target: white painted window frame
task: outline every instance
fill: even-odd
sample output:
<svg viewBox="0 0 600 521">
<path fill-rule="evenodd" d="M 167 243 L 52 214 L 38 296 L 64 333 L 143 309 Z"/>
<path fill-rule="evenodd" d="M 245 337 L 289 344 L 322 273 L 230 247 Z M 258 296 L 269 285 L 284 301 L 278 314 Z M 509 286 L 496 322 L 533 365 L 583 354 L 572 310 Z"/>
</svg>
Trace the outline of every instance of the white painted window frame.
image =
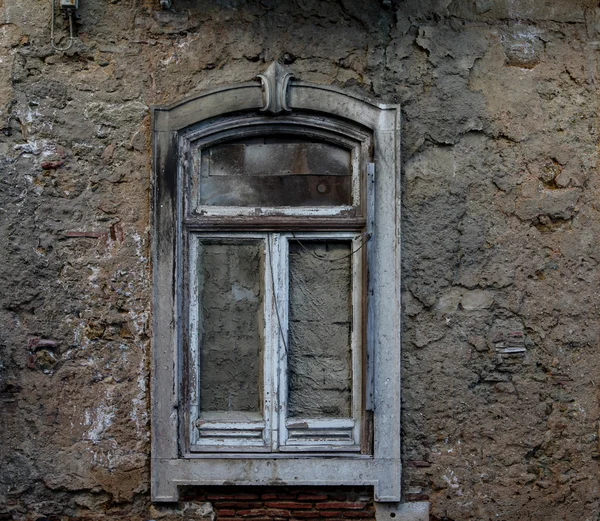
<svg viewBox="0 0 600 521">
<path fill-rule="evenodd" d="M 266 242 L 269 238 L 267 233 L 217 233 L 195 234 L 189 235 L 189 274 L 188 278 L 190 287 L 188 325 L 190 361 L 183 370 L 188 372 L 189 386 L 188 416 L 190 448 L 191 452 L 270 452 L 274 441 L 273 434 L 277 435 L 273 428 L 277 423 L 273 421 L 276 411 L 277 404 L 273 390 L 276 386 L 277 375 L 273 368 L 276 367 L 277 349 L 273 342 L 274 328 L 271 315 L 268 310 L 273 307 L 273 293 L 269 289 L 273 284 L 269 269 L 265 270 L 263 293 L 264 338 L 262 371 L 264 386 L 262 413 L 249 413 L 234 419 L 230 413 L 219 419 L 217 413 L 200 415 L 200 350 L 199 332 L 201 328 L 198 296 L 199 288 L 197 260 L 198 245 L 202 240 L 213 241 L 228 239 L 233 243 L 262 242 L 266 265 L 270 261 Z M 200 429 L 212 432 L 213 436 L 200 437 Z"/>
<path fill-rule="evenodd" d="M 200 124 L 217 132 L 219 126 L 235 134 L 236 128 L 227 126 L 240 114 L 258 114 L 264 108 L 261 83 L 254 81 L 212 91 L 167 107 L 154 107 L 153 113 L 154 180 L 153 191 L 153 248 L 154 312 L 152 377 L 152 501 L 167 502 L 178 500 L 178 486 L 237 484 L 242 485 L 372 485 L 377 501 L 396 502 L 400 500 L 401 463 L 400 458 L 400 113 L 398 105 L 381 105 L 331 87 L 291 80 L 286 94 L 291 116 L 277 116 L 272 119 L 313 118 L 315 128 L 335 129 L 339 122 L 348 122 L 372 136 L 375 171 L 373 219 L 373 237 L 369 244 L 369 301 L 367 333 L 370 349 L 367 371 L 372 367 L 373 450 L 371 454 L 329 453 L 192 453 L 189 449 L 188 424 L 184 421 L 190 411 L 182 410 L 182 398 L 188 391 L 182 377 L 187 355 L 182 348 L 186 335 L 183 325 L 187 322 L 182 296 L 182 279 L 186 272 L 185 233 L 196 231 L 193 214 L 184 213 L 183 208 L 189 206 L 186 173 L 190 169 L 189 137 Z M 340 214 L 324 217 L 341 220 Z"/>
<path fill-rule="evenodd" d="M 340 239 L 351 240 L 352 290 L 352 322 L 351 345 L 352 380 L 352 417 L 335 419 L 303 418 L 289 418 L 287 401 L 288 393 L 288 381 L 287 360 L 285 348 L 279 338 L 278 368 L 279 380 L 279 397 L 280 411 L 278 416 L 279 452 L 317 452 L 322 451 L 359 452 L 361 448 L 362 405 L 364 368 L 362 363 L 363 343 L 363 322 L 362 303 L 365 296 L 362 273 L 363 269 L 363 237 L 352 232 L 298 232 L 279 234 L 281 244 L 279 249 L 278 270 L 278 286 L 280 290 L 279 301 L 283 303 L 281 307 L 282 337 L 289 339 L 288 331 L 289 323 L 288 317 L 289 301 L 289 242 L 296 241 L 325 239 L 336 240 Z M 349 434 L 350 440 L 346 442 L 296 440 L 290 439 L 290 430 L 299 432 L 306 431 L 305 435 L 312 434 L 316 438 L 320 431 L 334 431 Z"/>
<path fill-rule="evenodd" d="M 189 244 L 189 282 L 190 286 L 188 331 L 189 337 L 190 362 L 186 368 L 189 372 L 189 436 L 191 452 L 227 453 L 244 452 L 320 452 L 324 451 L 359 452 L 362 414 L 362 383 L 364 371 L 362 365 L 362 302 L 364 297 L 363 278 L 363 237 L 352 232 L 327 232 L 211 233 L 190 233 Z M 351 345 L 352 383 L 352 416 L 348 418 L 288 418 L 287 398 L 288 392 L 287 352 L 282 337 L 288 342 L 289 276 L 289 241 L 321 240 L 344 241 L 350 243 L 352 274 L 352 322 Z M 232 243 L 262 242 L 264 258 L 263 267 L 263 313 L 264 321 L 262 414 L 218 413 L 199 413 L 200 377 L 197 369 L 200 365 L 199 329 L 201 329 L 198 297 L 197 248 L 203 240 L 207 242 L 226 240 Z M 311 439 L 324 432 L 337 433 L 350 439 L 341 441 L 331 440 L 315 441 Z M 298 440 L 290 440 L 289 429 L 298 433 Z M 201 429 L 208 434 L 204 437 L 199 435 Z M 302 440 L 300 434 L 312 438 Z"/>
</svg>

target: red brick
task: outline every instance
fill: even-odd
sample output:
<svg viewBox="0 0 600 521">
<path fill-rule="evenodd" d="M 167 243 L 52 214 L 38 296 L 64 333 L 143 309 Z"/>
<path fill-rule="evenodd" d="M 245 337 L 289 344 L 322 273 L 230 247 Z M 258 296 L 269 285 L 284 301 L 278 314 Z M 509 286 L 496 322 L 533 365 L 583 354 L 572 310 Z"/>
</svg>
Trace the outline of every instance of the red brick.
<svg viewBox="0 0 600 521">
<path fill-rule="evenodd" d="M 319 501 L 323 501 L 328 499 L 328 496 L 324 494 L 301 494 L 298 496 L 298 500 L 306 500 Z"/>
<path fill-rule="evenodd" d="M 180 498 L 180 501 L 206 501 L 207 497 L 205 493 L 198 493 L 192 492 L 188 494 L 184 495 L 183 493 Z"/>
<path fill-rule="evenodd" d="M 346 511 L 343 515 L 347 518 L 368 518 L 370 517 L 371 519 L 375 517 L 374 512 L 370 511 Z"/>
<path fill-rule="evenodd" d="M 297 493 L 283 492 L 281 493 L 277 493 L 277 498 L 281 500 L 293 500 L 297 498 Z"/>
<path fill-rule="evenodd" d="M 235 507 L 238 503 L 234 501 L 216 501 L 212 500 L 214 501 L 214 506 L 216 509 L 223 508 Z"/>
<path fill-rule="evenodd" d="M 319 512 L 320 517 L 341 517 L 343 514 L 343 512 L 334 510 L 324 510 Z"/>
<path fill-rule="evenodd" d="M 293 516 L 299 518 L 305 518 L 316 517 L 320 516 L 320 512 L 316 512 L 311 510 L 312 511 L 295 511 L 293 512 Z"/>
<path fill-rule="evenodd" d="M 322 509 L 351 509 L 355 510 L 358 509 L 362 509 L 365 507 L 365 503 L 353 502 L 327 502 L 325 503 L 318 503 L 315 505 L 317 509 L 321 510 Z"/>
<path fill-rule="evenodd" d="M 267 510 L 263 508 L 260 508 L 256 509 L 241 509 L 236 511 L 236 515 L 243 517 L 251 517 L 266 516 L 267 514 Z"/>
<path fill-rule="evenodd" d="M 232 494 L 226 495 L 221 494 L 219 495 L 207 495 L 207 499 L 210 500 L 229 500 L 233 499 L 233 495 Z"/>
<path fill-rule="evenodd" d="M 235 514 L 235 510 L 229 509 L 221 509 L 217 511 L 219 519 L 221 519 L 221 516 L 234 516 Z"/>
<path fill-rule="evenodd" d="M 231 508 L 246 509 L 259 508 L 263 506 L 263 503 L 260 501 L 216 501 L 214 504 L 216 509 L 223 508 Z"/>
<path fill-rule="evenodd" d="M 317 494 L 328 493 L 327 489 L 324 489 L 324 487 L 304 487 L 301 489 L 302 493 L 309 494 Z M 328 489 L 331 490 L 333 489 Z"/>
<path fill-rule="evenodd" d="M 311 504 L 303 503 L 299 502 L 283 501 L 272 501 L 270 502 L 265 502 L 265 506 L 270 507 L 276 508 L 291 509 L 307 509 L 309 510 L 313 508 Z"/>
<path fill-rule="evenodd" d="M 259 495 L 257 494 L 237 494 L 232 497 L 237 500 L 254 500 L 259 499 Z"/>
<path fill-rule="evenodd" d="M 217 520 L 220 521 L 240 521 L 240 517 L 218 517 Z M 249 520 L 256 521 L 274 521 L 273 518 L 267 517 L 251 517 L 253 518 L 248 518 Z"/>
<path fill-rule="evenodd" d="M 278 495 L 274 493 L 265 493 L 267 494 L 262 494 L 261 499 L 266 500 L 278 499 Z"/>
<path fill-rule="evenodd" d="M 290 516 L 290 512 L 289 510 L 277 509 L 276 509 L 271 508 L 267 509 L 267 514 L 268 516 L 277 517 L 288 517 Z"/>
<path fill-rule="evenodd" d="M 349 501 L 352 500 L 348 497 L 348 493 L 338 492 L 333 491 L 328 494 L 328 498 L 329 500 L 338 501 Z"/>
</svg>

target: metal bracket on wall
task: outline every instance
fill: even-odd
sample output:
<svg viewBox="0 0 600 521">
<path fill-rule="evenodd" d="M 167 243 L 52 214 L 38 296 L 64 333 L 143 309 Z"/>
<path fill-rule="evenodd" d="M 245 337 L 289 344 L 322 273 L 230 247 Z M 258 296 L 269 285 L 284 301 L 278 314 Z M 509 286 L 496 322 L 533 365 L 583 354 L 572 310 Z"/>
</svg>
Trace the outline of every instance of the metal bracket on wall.
<svg viewBox="0 0 600 521">
<path fill-rule="evenodd" d="M 430 517 L 429 516 L 430 504 L 426 501 L 420 501 L 422 502 L 390 503 L 375 502 L 376 517 L 376 521 L 429 521 Z"/>
<path fill-rule="evenodd" d="M 68 44 L 62 48 L 55 44 L 55 23 L 56 13 L 55 15 L 56 8 L 55 6 L 56 0 L 51 0 L 51 30 L 50 43 L 53 50 L 59 52 L 64 52 L 68 50 L 73 46 L 74 40 L 74 20 L 81 19 L 77 11 L 79 7 L 79 0 L 59 0 L 62 17 L 68 20 L 69 32 Z"/>
</svg>

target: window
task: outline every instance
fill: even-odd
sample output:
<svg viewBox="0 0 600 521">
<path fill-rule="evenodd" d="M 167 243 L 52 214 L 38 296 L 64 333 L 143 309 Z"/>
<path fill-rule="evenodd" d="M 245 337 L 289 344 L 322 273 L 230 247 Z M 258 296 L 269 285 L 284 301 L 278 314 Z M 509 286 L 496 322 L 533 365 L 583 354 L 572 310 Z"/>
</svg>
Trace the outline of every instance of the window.
<svg viewBox="0 0 600 521">
<path fill-rule="evenodd" d="M 292 81 L 289 73 L 275 63 L 258 81 L 223 89 L 154 112 L 155 181 L 154 190 L 154 319 L 152 487 L 154 501 L 175 501 L 178 485 L 211 484 L 373 484 L 378 501 L 400 500 L 399 276 L 398 107 L 379 106 L 329 88 Z"/>
<path fill-rule="evenodd" d="M 237 452 L 310 451 L 360 451 L 362 396 L 362 284 L 361 235 L 349 233 L 276 233 L 194 234 L 190 237 L 190 362 L 188 367 L 190 380 L 190 450 L 203 452 L 222 451 Z"/>
<path fill-rule="evenodd" d="M 188 417 L 190 452 L 369 452 L 368 437 L 362 440 L 361 431 L 367 431 L 363 400 L 365 347 L 363 310 L 366 294 L 363 276 L 369 233 L 366 229 L 367 167 L 371 145 L 369 135 L 341 122 L 329 128 L 307 116 L 272 117 L 247 115 L 228 119 L 228 129 L 214 132 L 210 123 L 184 133 L 190 160 L 182 169 L 188 192 L 183 204 L 183 255 L 190 267 L 183 286 L 189 290 L 182 303 L 188 317 L 185 351 L 189 355 L 183 371 L 187 387 L 185 413 Z"/>
</svg>

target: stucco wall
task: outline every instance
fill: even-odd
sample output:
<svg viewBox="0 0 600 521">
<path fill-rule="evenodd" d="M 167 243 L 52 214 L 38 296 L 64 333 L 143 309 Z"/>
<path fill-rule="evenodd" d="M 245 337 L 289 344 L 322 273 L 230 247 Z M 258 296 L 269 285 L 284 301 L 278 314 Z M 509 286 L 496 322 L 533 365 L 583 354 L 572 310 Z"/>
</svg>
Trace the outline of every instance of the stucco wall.
<svg viewBox="0 0 600 521">
<path fill-rule="evenodd" d="M 251 80 L 270 60 L 281 59 L 303 80 L 335 85 L 403 106 L 403 403 L 404 499 L 430 499 L 435 520 L 596 520 L 600 509 L 598 457 L 599 291 L 598 62 L 600 55 L 600 7 L 592 0 L 393 0 L 390 8 L 375 0 L 310 1 L 174 0 L 174 11 L 160 11 L 157 0 L 82 0 L 75 44 L 66 54 L 50 49 L 50 2 L 39 0 L 0 0 L 0 455 L 0 520 L 64 516 L 141 519 L 166 515 L 212 517 L 212 508 L 205 492 L 190 508 L 152 509 L 149 499 L 148 369 L 151 307 L 149 210 L 150 164 L 149 106 L 170 102 L 218 85 Z M 519 354 L 501 353 L 512 346 Z"/>
</svg>

